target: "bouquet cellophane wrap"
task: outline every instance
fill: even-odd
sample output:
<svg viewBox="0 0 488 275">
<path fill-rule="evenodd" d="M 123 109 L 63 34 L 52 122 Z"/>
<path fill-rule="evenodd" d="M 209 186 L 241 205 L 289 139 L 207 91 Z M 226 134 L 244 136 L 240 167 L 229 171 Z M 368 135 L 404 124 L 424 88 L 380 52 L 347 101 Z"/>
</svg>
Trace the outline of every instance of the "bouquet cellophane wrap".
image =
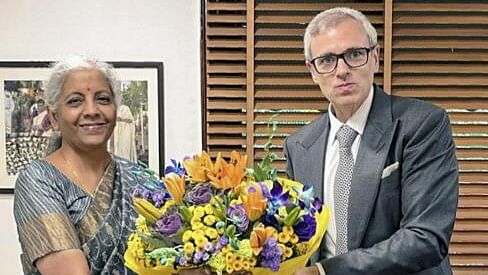
<svg viewBox="0 0 488 275">
<path fill-rule="evenodd" d="M 316 213 L 317 226 L 315 235 L 309 240 L 309 245 L 306 254 L 284 261 L 280 263 L 280 270 L 276 272 L 271 271 L 269 268 L 258 267 L 252 268 L 252 275 L 263 275 L 273 273 L 284 275 L 292 275 L 299 267 L 304 267 L 313 254 L 319 249 L 322 239 L 325 234 L 329 220 L 329 208 L 324 207 L 321 213 Z M 138 274 L 145 275 L 171 274 L 178 272 L 174 268 L 163 266 L 151 268 L 143 268 L 135 262 L 135 259 L 126 252 L 124 256 L 125 261 L 125 265 Z"/>
</svg>

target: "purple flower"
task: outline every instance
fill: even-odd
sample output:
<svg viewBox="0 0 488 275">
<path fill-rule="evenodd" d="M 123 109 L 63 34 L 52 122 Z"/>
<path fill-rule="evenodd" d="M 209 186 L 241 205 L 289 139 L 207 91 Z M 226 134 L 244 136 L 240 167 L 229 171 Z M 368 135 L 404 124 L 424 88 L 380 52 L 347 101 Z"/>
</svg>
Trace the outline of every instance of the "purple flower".
<svg viewBox="0 0 488 275">
<path fill-rule="evenodd" d="M 153 192 L 151 198 L 154 204 L 157 208 L 160 208 L 168 198 L 165 193 L 159 192 Z"/>
<path fill-rule="evenodd" d="M 212 191 L 211 187 L 207 184 L 198 184 L 194 187 L 187 193 L 186 198 L 189 203 L 195 205 L 199 205 L 209 203 L 212 197 Z"/>
<path fill-rule="evenodd" d="M 178 261 L 177 259 L 178 265 L 183 266 L 187 264 L 187 261 L 185 257 L 178 257 Z"/>
<path fill-rule="evenodd" d="M 178 214 L 164 214 L 155 224 L 155 230 L 160 233 L 164 235 L 172 235 L 174 234 L 181 228 L 182 222 L 181 216 Z"/>
<path fill-rule="evenodd" d="M 233 206 L 230 206 L 227 210 L 227 214 L 230 221 L 234 224 L 235 224 L 238 229 L 241 233 L 246 231 L 248 227 L 249 223 L 245 210 L 241 203 Z"/>
<path fill-rule="evenodd" d="M 301 221 L 294 225 L 294 230 L 298 237 L 300 242 L 304 241 L 308 241 L 315 233 L 316 229 L 316 222 L 315 218 L 309 215 L 304 215 L 301 220 Z"/>
<path fill-rule="evenodd" d="M 316 197 L 312 203 L 312 213 L 315 213 L 315 211 L 321 212 L 322 210 L 322 206 L 323 204 L 320 198 Z"/>
<path fill-rule="evenodd" d="M 214 248 L 211 242 L 207 242 L 205 245 L 205 251 L 212 253 L 214 250 Z"/>
<path fill-rule="evenodd" d="M 229 242 L 228 237 L 224 235 L 220 237 L 219 240 L 219 244 L 222 246 L 224 246 L 228 244 Z"/>
<path fill-rule="evenodd" d="M 146 189 L 144 191 L 143 189 L 141 196 L 143 197 L 141 198 L 148 199 L 151 195 L 151 191 L 150 191 Z"/>
<path fill-rule="evenodd" d="M 209 254 L 205 252 L 203 255 L 202 259 L 204 260 L 202 261 L 206 261 L 210 258 L 210 254 Z"/>
<path fill-rule="evenodd" d="M 194 255 L 194 263 L 198 263 L 196 264 L 200 263 L 200 262 L 204 256 L 204 253 L 200 251 L 197 251 Z"/>
<path fill-rule="evenodd" d="M 260 266 L 267 267 L 271 269 L 272 271 L 276 272 L 279 270 L 280 266 L 280 262 L 281 256 L 283 252 L 277 245 L 277 240 L 272 237 L 268 238 L 268 239 L 264 245 L 260 255 Z"/>
</svg>

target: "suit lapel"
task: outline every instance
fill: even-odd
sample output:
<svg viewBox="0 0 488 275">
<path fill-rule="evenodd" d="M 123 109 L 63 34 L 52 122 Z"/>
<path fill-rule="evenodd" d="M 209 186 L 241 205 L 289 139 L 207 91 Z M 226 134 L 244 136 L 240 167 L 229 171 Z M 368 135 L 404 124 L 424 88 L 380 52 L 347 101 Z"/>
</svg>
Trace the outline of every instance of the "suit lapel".
<svg viewBox="0 0 488 275">
<path fill-rule="evenodd" d="M 303 140 L 302 145 L 306 152 L 306 157 L 303 158 L 303 167 L 307 169 L 305 184 L 313 184 L 315 195 L 319 197 L 323 200 L 324 176 L 325 149 L 329 130 L 329 118 L 327 113 L 322 115 L 317 123 L 317 127 L 314 127 L 308 136 Z"/>
<path fill-rule="evenodd" d="M 348 217 L 348 248 L 353 249 L 360 246 L 364 236 L 375 202 L 378 190 L 382 172 L 395 130 L 397 124 L 392 122 L 391 101 L 390 97 L 384 93 L 381 89 L 375 86 L 375 92 L 373 101 L 368 120 L 361 139 L 359 150 L 355 164 L 351 186 L 351 191 L 349 200 Z"/>
</svg>

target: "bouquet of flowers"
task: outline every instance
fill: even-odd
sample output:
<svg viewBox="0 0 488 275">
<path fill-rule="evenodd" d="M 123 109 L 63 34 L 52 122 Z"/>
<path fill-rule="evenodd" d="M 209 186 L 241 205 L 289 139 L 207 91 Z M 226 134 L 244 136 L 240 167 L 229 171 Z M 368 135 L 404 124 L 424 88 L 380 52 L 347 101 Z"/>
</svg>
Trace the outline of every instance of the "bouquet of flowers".
<svg viewBox="0 0 488 275">
<path fill-rule="evenodd" d="M 128 268 L 140 274 L 171 274 L 181 269 L 207 266 L 219 274 L 237 271 L 250 271 L 254 274 L 268 274 L 272 271 L 281 274 L 293 273 L 298 267 L 304 266 L 313 253 L 317 250 L 327 227 L 328 217 L 328 210 L 322 207 L 322 202 L 314 196 L 313 188 L 294 181 L 278 177 L 275 169 L 270 166 L 274 156 L 269 153 L 263 161 L 252 169 L 246 169 L 247 157 L 233 151 L 228 162 L 219 153 L 214 163 L 206 152 L 184 160 L 182 164 L 172 159 L 172 165 L 166 168 L 164 177 L 160 180 L 153 175 L 151 183 L 134 190 L 133 203 L 139 215 L 136 221 L 136 231 L 131 234 L 124 257 Z"/>
</svg>

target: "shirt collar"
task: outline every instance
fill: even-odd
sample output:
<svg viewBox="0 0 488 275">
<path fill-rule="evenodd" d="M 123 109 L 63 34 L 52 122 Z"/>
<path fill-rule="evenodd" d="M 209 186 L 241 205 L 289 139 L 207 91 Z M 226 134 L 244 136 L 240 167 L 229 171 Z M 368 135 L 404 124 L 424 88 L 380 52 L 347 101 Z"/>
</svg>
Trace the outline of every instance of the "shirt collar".
<svg viewBox="0 0 488 275">
<path fill-rule="evenodd" d="M 374 90 L 373 86 L 371 86 L 368 96 L 358 109 L 345 124 L 349 126 L 355 130 L 360 136 L 362 135 L 367 122 L 368 115 L 372 105 Z M 344 124 L 337 119 L 332 110 L 331 104 L 329 104 L 328 110 L 330 121 L 330 129 L 329 136 L 334 138 L 329 140 L 330 142 L 334 140 L 337 132 L 339 128 Z"/>
</svg>

